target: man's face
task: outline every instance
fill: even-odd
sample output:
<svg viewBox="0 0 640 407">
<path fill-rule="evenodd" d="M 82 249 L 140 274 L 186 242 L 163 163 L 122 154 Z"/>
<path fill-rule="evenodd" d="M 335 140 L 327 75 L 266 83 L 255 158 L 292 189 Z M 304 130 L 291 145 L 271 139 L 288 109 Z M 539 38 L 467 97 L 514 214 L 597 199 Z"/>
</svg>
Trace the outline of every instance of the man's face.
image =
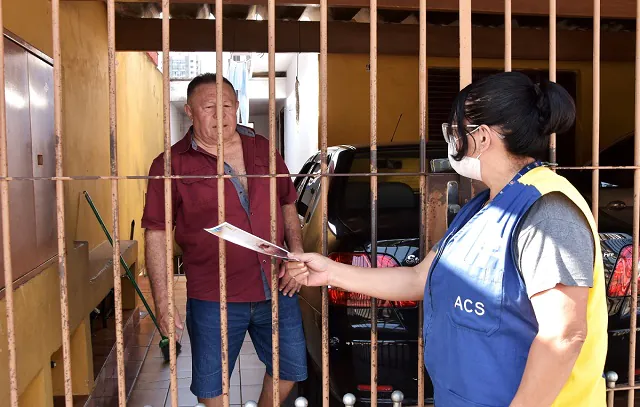
<svg viewBox="0 0 640 407">
<path fill-rule="evenodd" d="M 216 83 L 198 85 L 185 106 L 185 111 L 192 122 L 197 135 L 207 141 L 214 142 L 217 138 L 217 111 L 216 104 L 217 100 L 216 95 Z M 237 120 L 236 115 L 238 104 L 235 93 L 229 85 L 223 83 L 223 104 L 222 113 L 223 135 L 225 139 L 230 137 L 235 133 Z"/>
</svg>

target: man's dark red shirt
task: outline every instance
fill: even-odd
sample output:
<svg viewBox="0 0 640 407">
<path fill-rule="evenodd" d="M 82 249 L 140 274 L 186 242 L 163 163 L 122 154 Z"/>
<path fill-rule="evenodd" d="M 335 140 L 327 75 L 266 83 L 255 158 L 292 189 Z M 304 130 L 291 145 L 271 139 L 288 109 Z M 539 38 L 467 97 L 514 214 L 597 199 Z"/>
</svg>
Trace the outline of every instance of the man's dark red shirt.
<svg viewBox="0 0 640 407">
<path fill-rule="evenodd" d="M 218 225 L 218 179 L 186 178 L 172 181 L 172 207 L 176 241 L 183 251 L 184 268 L 187 278 L 187 294 L 189 298 L 219 302 L 219 239 L 203 229 Z M 226 178 L 224 191 L 226 210 L 225 221 L 270 242 L 270 203 L 269 178 L 248 177 L 248 203 L 246 211 L 241 200 L 247 200 L 237 182 Z M 227 299 L 231 302 L 249 302 L 262 301 L 266 299 L 264 278 L 270 286 L 271 278 L 269 257 L 231 243 L 226 243 L 227 263 Z M 173 175 L 217 175 L 217 158 L 198 148 L 193 139 L 191 130 L 171 148 L 171 171 Z M 269 174 L 269 141 L 263 137 L 255 134 L 252 129 L 238 125 L 247 174 Z M 151 178 L 148 183 L 142 226 L 147 229 L 164 230 L 164 180 Z M 277 199 L 281 207 L 296 201 L 296 191 L 290 177 L 277 178 Z M 149 172 L 150 177 L 164 175 L 164 152 L 154 159 Z M 277 217 L 277 244 L 282 247 L 284 240 L 284 223 L 281 209 Z M 276 153 L 276 169 L 278 174 L 290 174 L 281 156 Z"/>
</svg>

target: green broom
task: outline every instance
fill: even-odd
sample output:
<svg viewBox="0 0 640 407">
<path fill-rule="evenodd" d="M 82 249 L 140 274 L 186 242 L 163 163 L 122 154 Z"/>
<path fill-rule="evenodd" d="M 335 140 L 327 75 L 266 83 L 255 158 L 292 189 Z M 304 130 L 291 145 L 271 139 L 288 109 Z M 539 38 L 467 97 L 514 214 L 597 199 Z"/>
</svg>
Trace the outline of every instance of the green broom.
<svg viewBox="0 0 640 407">
<path fill-rule="evenodd" d="M 165 363 L 170 360 L 170 347 L 169 338 L 163 335 L 155 316 L 143 295 L 135 280 L 135 278 L 121 254 L 120 256 L 120 263 L 124 269 L 126 276 L 132 284 L 145 307 L 159 333 L 161 336 L 161 341 L 159 342 L 159 346 L 163 355 Z M 87 191 L 83 191 L 86 198 L 110 244 L 113 246 L 113 240 L 90 196 Z M 181 344 L 176 340 L 176 357 L 181 353 Z"/>
</svg>

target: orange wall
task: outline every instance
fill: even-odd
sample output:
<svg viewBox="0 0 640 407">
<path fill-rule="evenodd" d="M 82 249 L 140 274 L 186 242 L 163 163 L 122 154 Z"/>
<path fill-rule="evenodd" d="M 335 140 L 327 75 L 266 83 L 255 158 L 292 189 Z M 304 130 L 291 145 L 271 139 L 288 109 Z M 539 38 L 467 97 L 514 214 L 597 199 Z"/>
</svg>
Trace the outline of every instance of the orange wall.
<svg viewBox="0 0 640 407">
<path fill-rule="evenodd" d="M 62 56 L 62 125 L 64 160 L 64 174 L 70 176 L 109 175 L 109 132 L 106 6 L 102 1 L 78 2 L 61 1 L 60 11 Z M 18 373 L 18 388 L 21 395 L 20 405 L 47 405 L 33 400 L 52 400 L 51 357 L 61 346 L 61 326 L 59 278 L 55 260 L 52 265 L 17 289 L 14 295 Z M 144 52 L 117 55 L 119 169 L 122 175 L 145 175 L 152 159 L 163 147 L 162 116 L 162 75 Z M 91 272 L 87 252 L 106 239 L 82 194 L 83 190 L 88 190 L 108 227 L 112 228 L 110 181 L 65 181 L 65 229 L 67 241 L 67 271 L 69 287 L 70 327 L 73 333 L 113 285 L 113 277 L 107 272 L 90 284 Z M 23 40 L 46 54 L 51 55 L 52 44 L 50 0 L 3 0 L 5 27 Z M 137 231 L 135 238 L 141 241 L 139 222 L 142 212 L 145 180 L 127 181 L 119 181 L 121 238 L 128 239 L 131 219 L 136 219 Z M 0 360 L 0 400 L 8 400 L 9 393 L 5 311 L 6 303 L 3 297 L 0 301 Z M 92 383 L 92 373 L 82 372 L 90 368 L 73 370 L 74 390 L 77 382 Z M 125 255 L 130 265 L 144 252 L 141 243 Z M 78 247 L 73 243 L 78 240 L 89 242 L 88 246 Z M 85 348 L 72 350 L 72 354 L 87 352 Z M 38 398 L 38 392 L 48 392 L 43 398 Z M 87 338 L 75 342 L 89 342 Z"/>
<path fill-rule="evenodd" d="M 368 55 L 329 54 L 328 59 L 328 144 L 333 145 L 342 143 L 351 144 L 368 144 L 370 131 L 369 73 L 366 69 L 369 59 Z M 401 113 L 402 117 L 393 142 L 418 141 L 418 57 L 392 56 L 379 56 L 377 87 L 378 91 L 377 126 L 378 143 L 389 143 Z M 634 114 L 634 65 L 630 63 L 601 63 L 601 111 L 600 136 L 601 148 L 606 147 L 619 137 L 633 130 Z M 576 130 L 578 140 L 583 140 L 575 146 L 578 162 L 585 162 L 591 158 L 591 152 L 593 79 L 591 62 L 568 62 L 558 61 L 558 69 L 577 72 L 577 115 Z M 547 61 L 520 61 L 513 61 L 514 69 L 548 69 Z M 458 67 L 458 60 L 450 58 L 429 58 L 428 67 Z M 503 61 L 474 59 L 473 68 L 488 68 L 503 69 Z M 439 133 L 429 137 L 440 137 Z"/>
</svg>

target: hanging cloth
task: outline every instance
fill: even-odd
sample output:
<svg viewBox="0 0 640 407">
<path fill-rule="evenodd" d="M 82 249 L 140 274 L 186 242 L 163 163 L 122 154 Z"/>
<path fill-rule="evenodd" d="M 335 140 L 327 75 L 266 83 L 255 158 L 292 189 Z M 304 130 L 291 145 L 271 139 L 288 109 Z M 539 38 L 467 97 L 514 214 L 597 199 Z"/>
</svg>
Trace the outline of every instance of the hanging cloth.
<svg viewBox="0 0 640 407">
<path fill-rule="evenodd" d="M 248 93 L 249 69 L 250 61 L 235 61 L 232 57 L 229 61 L 229 79 L 235 88 L 239 104 L 239 118 L 238 122 L 243 125 L 247 126 L 249 122 L 249 102 Z"/>
</svg>

